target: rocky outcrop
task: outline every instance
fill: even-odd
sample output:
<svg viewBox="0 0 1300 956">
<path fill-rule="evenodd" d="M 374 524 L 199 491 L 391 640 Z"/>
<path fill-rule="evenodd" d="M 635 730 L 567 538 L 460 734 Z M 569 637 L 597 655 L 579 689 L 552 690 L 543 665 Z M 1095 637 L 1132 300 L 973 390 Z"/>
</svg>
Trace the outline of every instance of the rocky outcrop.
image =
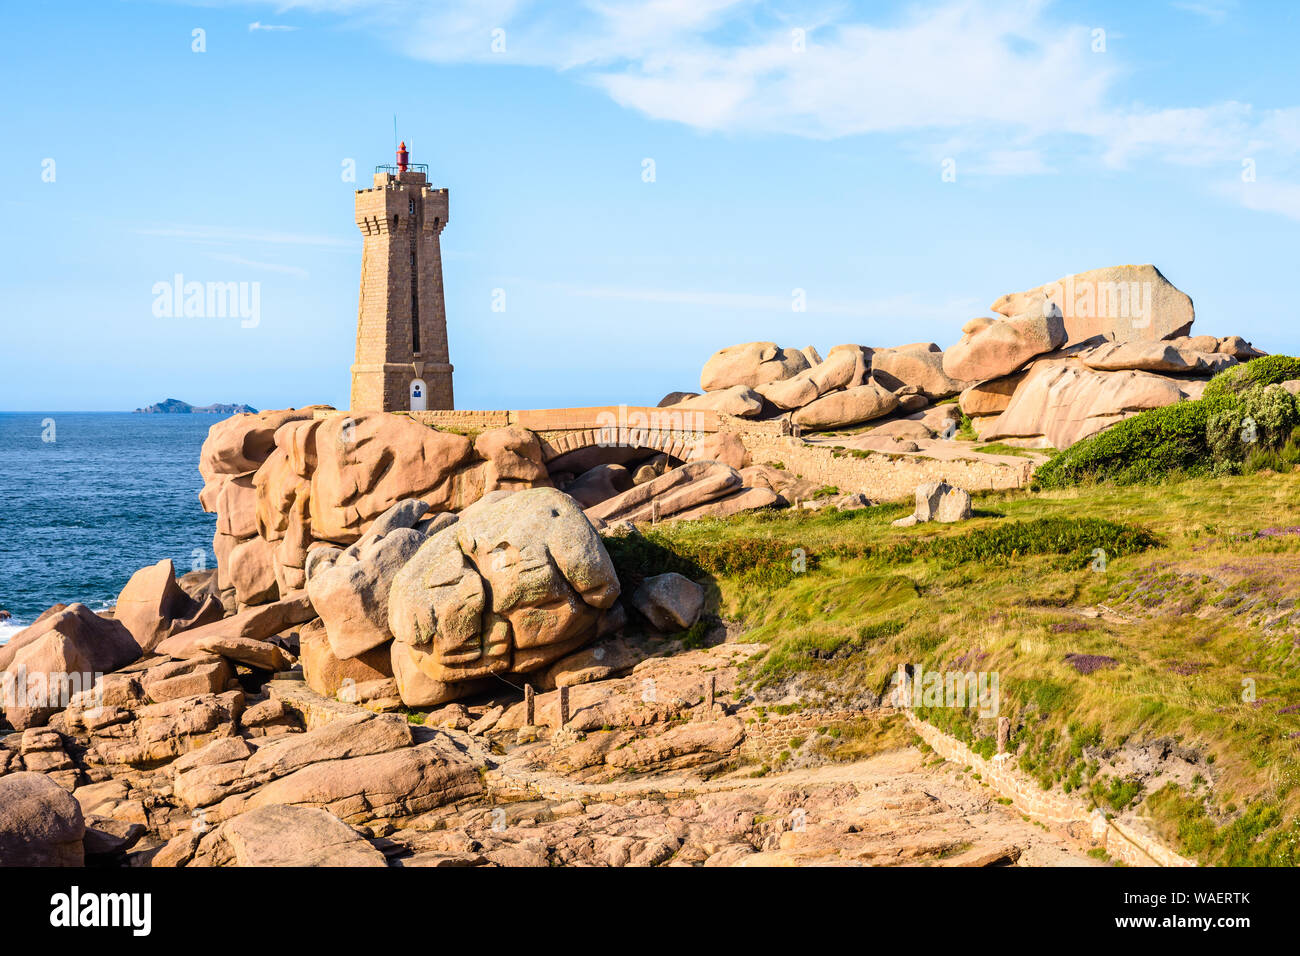
<svg viewBox="0 0 1300 956">
<path fill-rule="evenodd" d="M 759 416 L 763 409 L 763 396 L 751 387 L 744 385 L 737 385 L 708 392 L 699 396 L 686 399 L 670 408 L 686 410 L 712 410 L 736 417 L 745 418 L 753 418 Z"/>
<path fill-rule="evenodd" d="M 1132 341 L 1109 342 L 1081 351 L 1077 355 L 1080 362 L 1095 371 L 1117 371 L 1138 370 L 1177 374 L 1212 376 L 1237 363 L 1236 356 L 1218 352 L 1219 342 L 1209 336 L 1196 339 L 1185 338 L 1162 342 Z"/>
<path fill-rule="evenodd" d="M 612 606 L 620 591 L 616 574 L 598 535 L 571 497 L 552 489 L 538 489 L 490 495 L 461 512 L 459 522 L 429 539 L 394 577 L 389 599 L 389 627 L 401 649 L 394 645 L 393 669 L 403 701 L 430 699 L 429 687 L 414 691 L 416 674 L 443 686 L 506 672 L 526 672 L 541 668 L 593 638 L 603 611 Z"/>
<path fill-rule="evenodd" d="M 170 635 L 221 619 L 224 613 L 220 601 L 211 595 L 200 603 L 184 591 L 176 581 L 172 561 L 168 559 L 135 572 L 118 596 L 114 609 L 114 618 L 123 624 L 144 652 L 149 652 Z"/>
<path fill-rule="evenodd" d="M 231 594 L 231 603 L 246 606 L 274 600 L 278 595 L 306 587 L 306 554 L 321 543 L 345 547 L 356 543 L 376 519 L 401 500 L 420 499 L 433 512 L 457 511 L 491 491 L 550 485 L 539 442 L 532 432 L 513 426 L 489 430 L 473 438 L 435 430 L 406 417 L 380 414 L 326 414 L 324 407 L 232 418 L 213 427 L 204 446 L 201 469 L 207 482 L 200 499 L 205 509 L 218 513 L 214 549 L 218 560 L 218 590 Z"/>
<path fill-rule="evenodd" d="M 0 777 L 0 867 L 74 867 L 83 865 L 85 824 L 81 807 L 71 795 L 42 772 L 19 772 Z"/>
<path fill-rule="evenodd" d="M 1064 448 L 1142 410 L 1170 405 L 1189 397 L 1188 383 L 1146 372 L 1133 371 L 1115 372 L 1094 371 L 1075 359 L 1037 361 L 1013 394 L 1007 408 L 980 431 L 981 440 L 1018 439 L 1047 447 Z"/>
<path fill-rule="evenodd" d="M 935 343 L 917 343 L 892 348 L 876 349 L 872 356 L 872 378 L 883 387 L 893 392 L 911 385 L 931 401 L 946 398 L 959 393 L 967 383 L 953 378 L 944 368 L 945 354 Z"/>
<path fill-rule="evenodd" d="M 1024 292 L 1004 295 L 991 305 L 991 310 L 1005 316 L 1034 315 L 1039 317 L 1053 313 L 1061 317 L 1068 343 L 1073 344 L 1098 336 L 1118 341 L 1144 340 L 1155 341 L 1187 335 L 1194 320 L 1192 300 L 1168 281 L 1154 265 L 1122 265 L 1075 274 Z"/>
<path fill-rule="evenodd" d="M 882 417 L 898 407 L 898 398 L 879 384 L 873 382 L 868 384 L 833 392 L 801 408 L 793 414 L 792 419 L 796 424 L 813 429 L 832 429 L 858 424 Z"/>
<path fill-rule="evenodd" d="M 1066 340 L 1065 325 L 1057 314 L 1022 313 L 1003 320 L 973 320 L 964 326 L 962 339 L 944 353 L 942 363 L 944 371 L 954 379 L 976 382 L 999 378 L 1014 372 L 1034 358 L 1060 347 Z"/>
<path fill-rule="evenodd" d="M 687 630 L 698 621 L 704 604 L 705 592 L 700 585 L 678 573 L 670 572 L 645 578 L 631 597 L 631 603 L 657 629 L 663 631 L 674 631 Z"/>
<path fill-rule="evenodd" d="M 716 352 L 705 364 L 699 381 L 704 392 L 716 391 L 737 386 L 755 387 L 789 378 L 809 367 L 808 359 L 799 351 L 781 348 L 771 342 L 752 342 L 725 348 Z"/>
<path fill-rule="evenodd" d="M 69 698 L 94 684 L 98 674 L 114 671 L 138 659 L 142 650 L 122 623 L 98 616 L 79 602 L 35 621 L 0 648 L 0 679 L 5 719 L 17 730 L 43 725 L 50 716 L 66 707 Z"/>
<path fill-rule="evenodd" d="M 586 510 L 588 516 L 602 522 L 662 520 L 740 491 L 744 482 L 736 469 L 718 462 L 705 460 L 690 462 Z"/>
<path fill-rule="evenodd" d="M 346 549 L 330 547 L 316 549 L 309 554 L 307 573 L 307 591 L 313 608 L 322 620 L 333 655 L 340 659 L 354 658 L 393 639 L 388 627 L 389 591 L 396 575 L 426 541 L 426 536 L 414 527 L 428 509 L 428 504 L 418 499 L 408 499 L 394 505 L 376 520 L 358 542 Z"/>
</svg>

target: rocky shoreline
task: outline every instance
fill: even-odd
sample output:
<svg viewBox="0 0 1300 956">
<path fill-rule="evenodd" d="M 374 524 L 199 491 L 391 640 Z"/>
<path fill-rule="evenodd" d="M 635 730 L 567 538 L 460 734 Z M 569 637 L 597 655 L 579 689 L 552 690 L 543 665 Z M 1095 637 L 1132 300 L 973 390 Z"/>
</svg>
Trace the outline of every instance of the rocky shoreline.
<svg viewBox="0 0 1300 956">
<path fill-rule="evenodd" d="M 1036 830 L 895 738 L 893 747 L 845 764 L 826 755 L 826 733 L 770 740 L 769 715 L 739 679 L 744 660 L 764 651 L 718 621 L 707 583 L 665 568 L 634 576 L 615 568 L 607 542 L 639 535 L 638 526 L 794 506 L 860 509 L 876 503 L 857 489 L 822 486 L 774 461 L 754 460 L 743 426 L 699 436 L 682 458 L 642 447 L 588 448 L 548 461 L 537 434 L 516 424 L 457 434 L 400 414 L 353 414 L 320 407 L 235 415 L 212 426 L 199 460 L 203 509 L 216 514 L 215 567 L 178 575 L 168 559 L 134 573 L 109 614 L 56 604 L 0 649 L 7 734 L 0 736 L 0 862 L 10 865 L 216 866 L 233 865 L 723 865 L 821 862 L 979 865 L 1086 861 L 1070 836 Z M 1128 416 L 1196 396 L 1214 372 L 1262 354 L 1238 337 L 1190 336 L 1191 301 L 1149 265 L 1088 273 L 1001 299 L 946 351 L 931 343 L 890 348 L 838 345 L 825 356 L 760 342 L 723 349 L 704 365 L 700 392 L 666 395 L 667 411 L 709 410 L 731 421 L 767 423 L 810 454 L 840 455 L 838 429 L 861 429 L 852 453 L 944 458 L 959 427 L 1012 446 L 1063 448 Z M 895 525 L 968 519 L 971 495 L 937 480 L 916 488 L 916 511 Z M 1138 320 L 1080 314 L 1079 289 L 1147 289 Z M 854 721 L 900 721 L 878 697 Z"/>
</svg>

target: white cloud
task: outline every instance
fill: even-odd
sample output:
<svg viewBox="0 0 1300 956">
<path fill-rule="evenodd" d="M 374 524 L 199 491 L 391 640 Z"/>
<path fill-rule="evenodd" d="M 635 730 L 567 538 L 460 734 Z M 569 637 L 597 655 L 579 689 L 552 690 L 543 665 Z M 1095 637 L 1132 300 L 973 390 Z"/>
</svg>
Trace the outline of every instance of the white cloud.
<svg viewBox="0 0 1300 956">
<path fill-rule="evenodd" d="M 210 256 L 213 260 L 241 266 L 256 270 L 280 273 L 304 279 L 311 277 L 309 271 L 299 267 L 247 259 L 241 256 L 225 254 L 211 254 Z"/>
<path fill-rule="evenodd" d="M 1175 0 L 1169 5 L 1175 9 L 1194 14 L 1214 22 L 1221 22 L 1237 7 L 1236 0 Z"/>
<path fill-rule="evenodd" d="M 254 21 L 248 25 L 249 32 L 281 32 L 294 31 L 299 28 L 295 26 L 271 24 L 264 24 L 259 21 Z"/>
<path fill-rule="evenodd" d="M 1093 53 L 1093 24 L 1069 22 L 1074 10 L 1042 0 L 956 0 L 912 6 L 888 16 L 825 0 L 797 0 L 778 11 L 765 0 L 446 0 L 282 0 L 274 9 L 331 14 L 378 35 L 407 55 L 436 62 L 527 65 L 565 71 L 602 90 L 618 104 L 655 119 L 679 123 L 704 131 L 831 139 L 857 135 L 894 135 L 926 162 L 953 155 L 963 173 L 977 175 L 1038 175 L 1087 161 L 1118 168 L 1140 161 L 1195 168 L 1234 164 L 1263 152 L 1282 170 L 1300 161 L 1300 109 L 1260 110 L 1240 102 L 1162 107 L 1116 102 L 1128 67 L 1113 43 L 1105 53 Z M 1213 20 L 1234 10 L 1232 0 L 1186 0 L 1171 5 Z M 795 30 L 803 31 L 803 49 L 795 43 Z"/>
</svg>

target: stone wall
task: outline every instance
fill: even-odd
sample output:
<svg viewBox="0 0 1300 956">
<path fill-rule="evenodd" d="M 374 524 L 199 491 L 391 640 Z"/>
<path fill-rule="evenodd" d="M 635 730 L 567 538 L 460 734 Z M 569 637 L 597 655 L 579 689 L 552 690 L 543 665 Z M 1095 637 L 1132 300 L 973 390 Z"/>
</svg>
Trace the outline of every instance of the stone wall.
<svg viewBox="0 0 1300 956">
<path fill-rule="evenodd" d="M 789 471 L 818 484 L 838 487 L 842 493 L 860 493 L 879 501 L 910 499 L 919 484 L 942 480 L 971 492 L 1027 487 L 1033 467 L 1029 459 L 1013 464 L 961 459 L 942 460 L 917 456 L 894 456 L 867 452 L 863 458 L 842 450 L 838 452 L 827 446 L 811 444 L 799 438 L 746 431 L 740 435 L 755 464 L 781 463 Z"/>
<path fill-rule="evenodd" d="M 428 426 L 446 430 L 484 430 L 511 425 L 511 412 L 503 410 L 461 410 L 441 409 L 439 410 L 415 411 L 405 413 L 412 419 Z"/>
<path fill-rule="evenodd" d="M 766 719 L 747 723 L 745 727 L 745 738 L 740 747 L 740 755 L 762 762 L 769 761 L 782 751 L 788 748 L 790 739 L 794 737 L 809 737 L 819 728 L 845 723 L 884 718 L 896 712 L 888 708 L 877 711 L 847 710 L 810 713 L 806 712 L 797 712 L 789 714 L 768 714 Z"/>
<path fill-rule="evenodd" d="M 1067 828 L 1076 833 L 1089 835 L 1112 858 L 1131 866 L 1196 866 L 1194 862 L 1179 855 L 1151 836 L 1139 833 L 1131 827 L 1106 818 L 1100 810 L 1090 810 L 1084 802 L 1056 790 L 1043 790 L 1037 781 L 1018 772 L 1014 766 L 1014 755 L 1005 753 L 986 759 L 973 752 L 962 742 L 944 733 L 908 711 L 907 719 L 918 734 L 938 755 L 953 763 L 968 766 L 995 792 L 1011 801 L 1011 806 L 1033 819 Z"/>
</svg>

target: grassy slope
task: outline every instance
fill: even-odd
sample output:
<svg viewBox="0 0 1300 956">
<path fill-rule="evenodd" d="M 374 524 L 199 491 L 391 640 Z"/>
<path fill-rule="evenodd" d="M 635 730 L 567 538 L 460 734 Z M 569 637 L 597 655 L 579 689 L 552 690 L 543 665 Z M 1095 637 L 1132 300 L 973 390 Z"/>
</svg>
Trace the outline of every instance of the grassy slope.
<svg viewBox="0 0 1300 956">
<path fill-rule="evenodd" d="M 959 525 L 893 529 L 888 522 L 909 509 L 891 505 L 847 514 L 777 512 L 658 528 L 649 533 L 650 555 L 614 548 L 620 570 L 635 577 L 638 566 L 657 570 L 670 551 L 680 570 L 714 578 L 719 613 L 747 624 L 751 638 L 772 644 L 749 674 L 753 686 L 768 696 L 787 691 L 811 704 L 882 690 L 901 661 L 931 668 L 999 672 L 1002 714 L 1012 718 L 1014 749 L 1024 742 L 1020 766 L 1047 785 L 1083 792 L 1110 812 L 1137 806 L 1179 847 L 1207 862 L 1294 864 L 1300 840 L 1300 739 L 1300 674 L 1300 610 L 1290 626 L 1291 604 L 1300 588 L 1300 534 L 1254 536 L 1261 529 L 1300 526 L 1300 475 L 1261 474 L 1243 478 L 1201 479 L 1156 486 L 1098 486 L 1034 494 L 1019 491 L 978 497 L 975 518 Z M 1144 792 L 1132 781 L 1104 773 L 1101 754 L 1159 737 L 1170 737 L 1204 754 L 1196 780 L 1177 788 L 1150 780 Z M 995 723 L 970 711 L 930 709 L 926 718 L 990 752 Z M 1103 655 L 1116 663 L 1081 675 L 1066 659 L 1067 654 Z M 1088 569 L 1091 544 L 1106 544 L 1109 556 L 1104 573 Z M 1101 523 L 1097 518 L 1147 528 L 1159 542 Z M 1254 680 L 1255 701 L 1242 700 L 1244 679 Z M 1025 535 L 1051 537 L 1041 547 L 1025 545 Z M 1101 606 L 1117 613 L 1098 618 L 1081 613 Z M 806 554 L 807 571 L 796 574 L 797 548 Z M 1087 532 L 1070 538 L 1060 527 L 1073 524 Z"/>
</svg>

